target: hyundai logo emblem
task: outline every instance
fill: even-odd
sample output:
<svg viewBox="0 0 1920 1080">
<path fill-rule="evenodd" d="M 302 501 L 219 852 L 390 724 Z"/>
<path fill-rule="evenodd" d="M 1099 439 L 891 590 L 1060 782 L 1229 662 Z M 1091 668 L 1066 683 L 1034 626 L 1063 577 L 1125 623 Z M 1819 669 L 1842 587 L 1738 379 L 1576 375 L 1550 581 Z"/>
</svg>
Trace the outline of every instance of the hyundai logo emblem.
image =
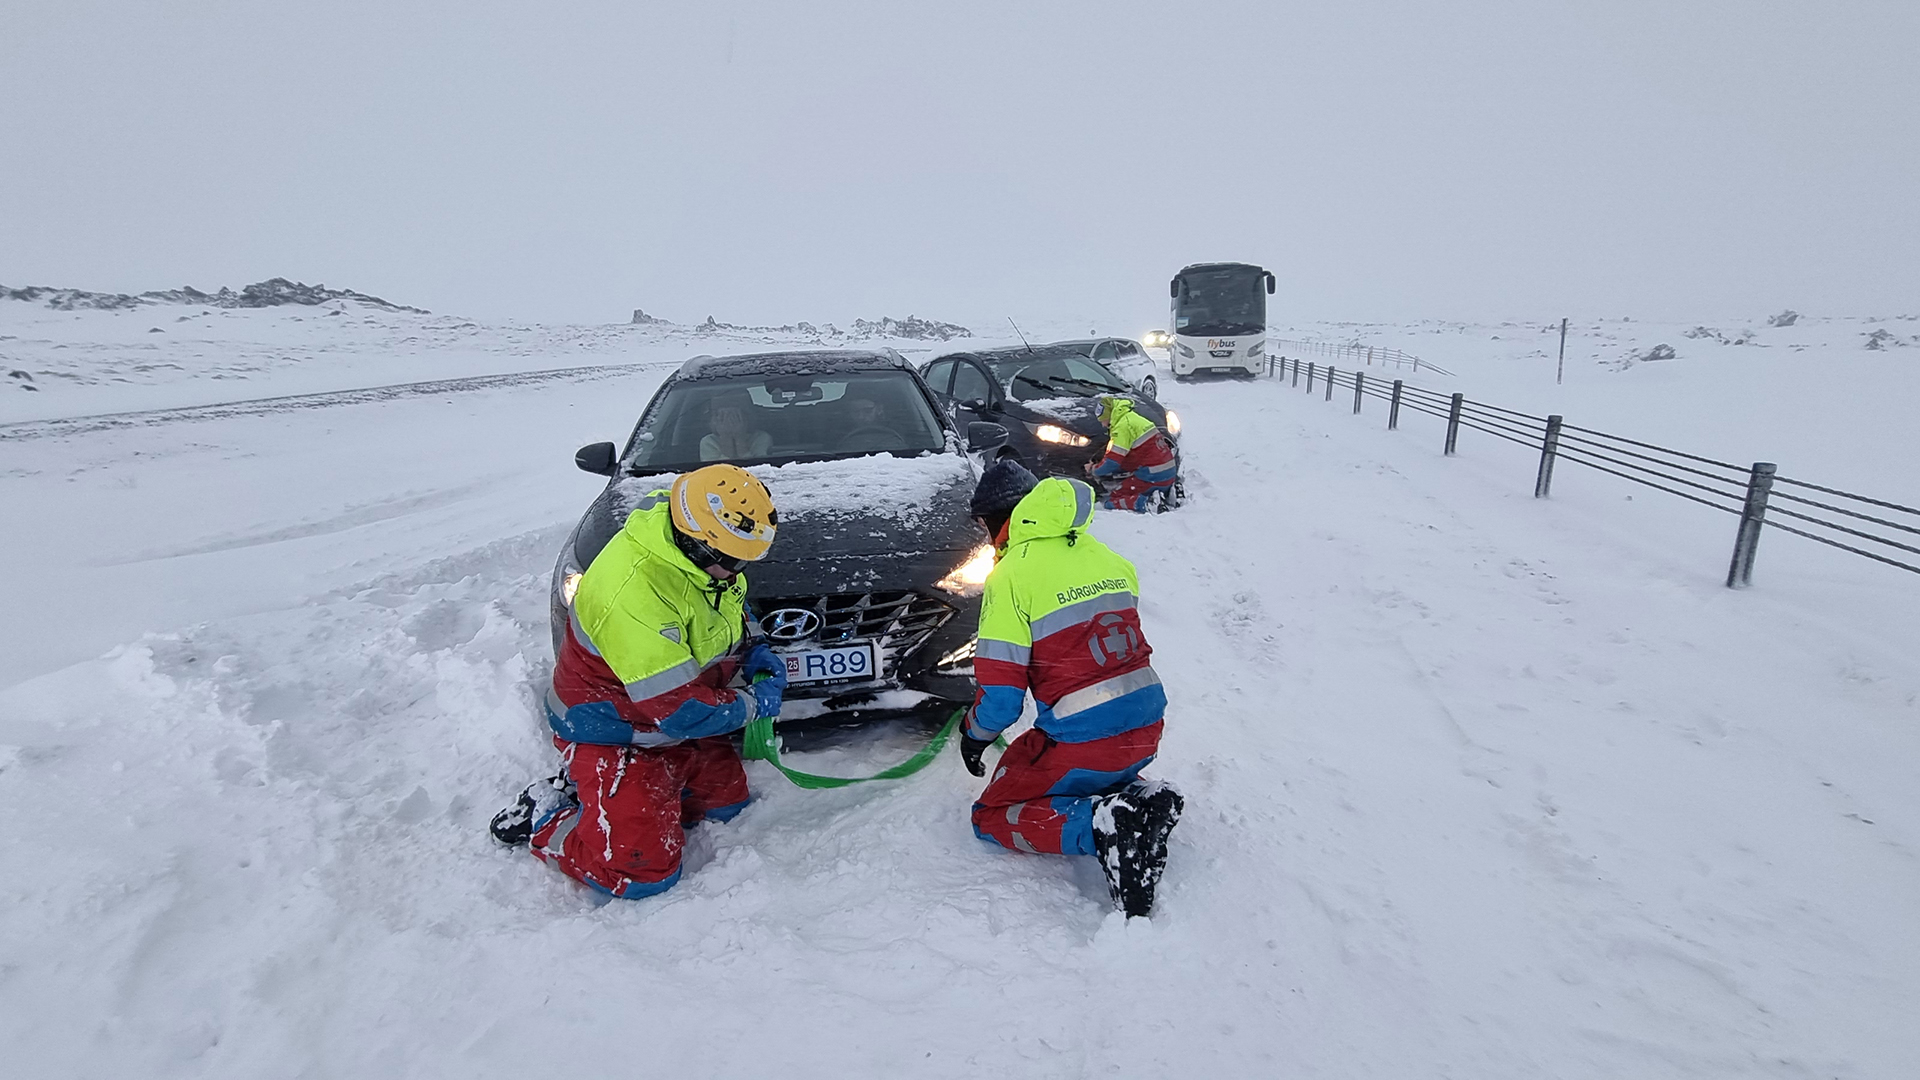
<svg viewBox="0 0 1920 1080">
<path fill-rule="evenodd" d="M 772 611 L 760 620 L 760 626 L 767 636 L 778 642 L 798 642 L 812 637 L 822 629 L 823 621 L 816 612 L 804 609 L 787 608 Z"/>
</svg>

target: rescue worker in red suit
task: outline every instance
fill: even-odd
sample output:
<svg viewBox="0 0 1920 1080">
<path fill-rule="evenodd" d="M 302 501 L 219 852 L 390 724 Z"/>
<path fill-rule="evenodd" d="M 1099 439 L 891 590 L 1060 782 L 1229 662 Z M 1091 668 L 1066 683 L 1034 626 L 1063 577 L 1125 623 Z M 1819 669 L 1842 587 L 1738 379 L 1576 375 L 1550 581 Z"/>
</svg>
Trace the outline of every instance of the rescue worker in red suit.
<svg viewBox="0 0 1920 1080">
<path fill-rule="evenodd" d="M 1116 905 L 1130 917 L 1148 915 L 1166 859 L 1166 842 L 1184 805 L 1174 788 L 1139 776 L 1157 754 L 1166 701 L 1137 612 L 1138 581 L 1134 566 L 1088 533 L 1096 496 L 1088 484 L 1060 477 L 1039 481 L 1016 461 L 1002 459 L 982 474 L 970 509 L 1000 553 L 985 583 L 974 666 L 979 689 L 961 736 L 962 759 L 973 776 L 984 776 L 983 753 L 1020 716 L 1029 691 L 1037 706 L 1034 726 L 1014 740 L 997 762 L 992 779 L 973 806 L 972 819 L 977 836 L 1017 851 L 1094 855 L 1100 862 Z"/>
<path fill-rule="evenodd" d="M 1104 503 L 1110 508 L 1141 512 L 1165 509 L 1173 496 L 1178 465 L 1171 441 L 1156 425 L 1136 412 L 1130 399 L 1113 395 L 1100 397 L 1100 421 L 1109 429 L 1110 439 L 1105 455 L 1090 471 L 1094 478 L 1118 480 L 1109 489 Z"/>
<path fill-rule="evenodd" d="M 777 715 L 786 683 L 786 665 L 762 642 L 739 655 L 745 628 L 746 563 L 762 558 L 773 540 L 778 516 L 761 481 L 734 465 L 716 464 L 679 476 L 668 489 L 650 493 L 587 568 L 571 598 L 569 623 L 546 701 L 547 719 L 563 764 L 559 776 L 535 783 L 493 821 L 492 832 L 504 844 L 530 843 L 533 854 L 596 891 L 627 899 L 658 894 L 678 881 L 685 829 L 704 819 L 729 820 L 748 803 L 749 791 L 738 751 L 726 736 L 760 715 Z M 729 688 L 737 673 L 749 688 Z"/>
</svg>

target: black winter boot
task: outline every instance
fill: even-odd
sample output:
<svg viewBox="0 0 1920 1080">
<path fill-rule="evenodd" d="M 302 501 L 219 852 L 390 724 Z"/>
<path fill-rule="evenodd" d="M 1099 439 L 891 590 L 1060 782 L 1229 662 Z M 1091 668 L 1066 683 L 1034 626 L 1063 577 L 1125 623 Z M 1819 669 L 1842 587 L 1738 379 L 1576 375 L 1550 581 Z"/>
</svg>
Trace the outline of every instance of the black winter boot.
<svg viewBox="0 0 1920 1080">
<path fill-rule="evenodd" d="M 528 843 L 536 822 L 545 819 L 553 809 L 565 803 L 577 801 L 576 788 L 565 770 L 555 776 L 531 783 L 513 803 L 495 815 L 490 824 L 490 833 L 497 842 L 510 847 Z"/>
<path fill-rule="evenodd" d="M 1094 845 L 1115 906 L 1129 917 L 1146 917 L 1152 909 L 1156 888 L 1164 870 L 1167 854 L 1166 842 L 1184 807 L 1184 800 L 1174 788 L 1163 783 L 1146 782 L 1100 800 L 1094 811 Z"/>
</svg>

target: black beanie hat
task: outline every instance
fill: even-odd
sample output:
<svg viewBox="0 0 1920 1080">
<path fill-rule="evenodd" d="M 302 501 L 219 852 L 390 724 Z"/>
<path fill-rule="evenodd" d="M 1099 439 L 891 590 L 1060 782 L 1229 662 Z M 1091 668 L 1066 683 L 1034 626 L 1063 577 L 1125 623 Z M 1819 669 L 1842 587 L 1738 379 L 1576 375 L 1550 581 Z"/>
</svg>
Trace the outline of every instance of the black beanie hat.
<svg viewBox="0 0 1920 1080">
<path fill-rule="evenodd" d="M 972 516 L 991 519 L 1005 518 L 1010 515 L 1015 507 L 1038 484 L 1038 479 L 1017 460 L 1007 458 L 995 462 L 984 471 L 971 498 L 970 511 Z"/>
</svg>

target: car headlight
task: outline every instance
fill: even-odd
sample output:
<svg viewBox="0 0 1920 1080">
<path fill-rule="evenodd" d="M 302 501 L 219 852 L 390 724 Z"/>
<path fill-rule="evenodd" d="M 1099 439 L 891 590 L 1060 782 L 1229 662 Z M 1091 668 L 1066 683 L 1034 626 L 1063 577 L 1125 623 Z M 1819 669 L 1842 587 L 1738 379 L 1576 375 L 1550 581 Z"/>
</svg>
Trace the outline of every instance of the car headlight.
<svg viewBox="0 0 1920 1080">
<path fill-rule="evenodd" d="M 1195 356 L 1194 350 L 1182 343 L 1175 342 L 1175 347 L 1181 355 L 1190 358 Z"/>
<path fill-rule="evenodd" d="M 579 572 L 572 572 L 565 575 L 562 579 L 560 589 L 563 602 L 566 606 L 571 607 L 583 575 Z"/>
<path fill-rule="evenodd" d="M 1176 412 L 1170 409 L 1165 414 L 1167 430 L 1169 435 L 1178 436 L 1182 427 L 1181 421 Z"/>
<path fill-rule="evenodd" d="M 1147 332 L 1140 341 L 1144 347 L 1166 347 L 1171 339 L 1165 331 L 1156 330 Z"/>
<path fill-rule="evenodd" d="M 1091 441 L 1088 437 L 1078 434 L 1060 426 L 1052 424 L 1027 425 L 1036 437 L 1045 442 L 1077 447 L 1083 447 L 1089 445 Z"/>
<path fill-rule="evenodd" d="M 976 548 L 965 561 L 936 583 L 936 587 L 953 594 L 964 596 L 978 595 L 995 563 L 996 552 L 991 544 L 983 544 Z"/>
</svg>

